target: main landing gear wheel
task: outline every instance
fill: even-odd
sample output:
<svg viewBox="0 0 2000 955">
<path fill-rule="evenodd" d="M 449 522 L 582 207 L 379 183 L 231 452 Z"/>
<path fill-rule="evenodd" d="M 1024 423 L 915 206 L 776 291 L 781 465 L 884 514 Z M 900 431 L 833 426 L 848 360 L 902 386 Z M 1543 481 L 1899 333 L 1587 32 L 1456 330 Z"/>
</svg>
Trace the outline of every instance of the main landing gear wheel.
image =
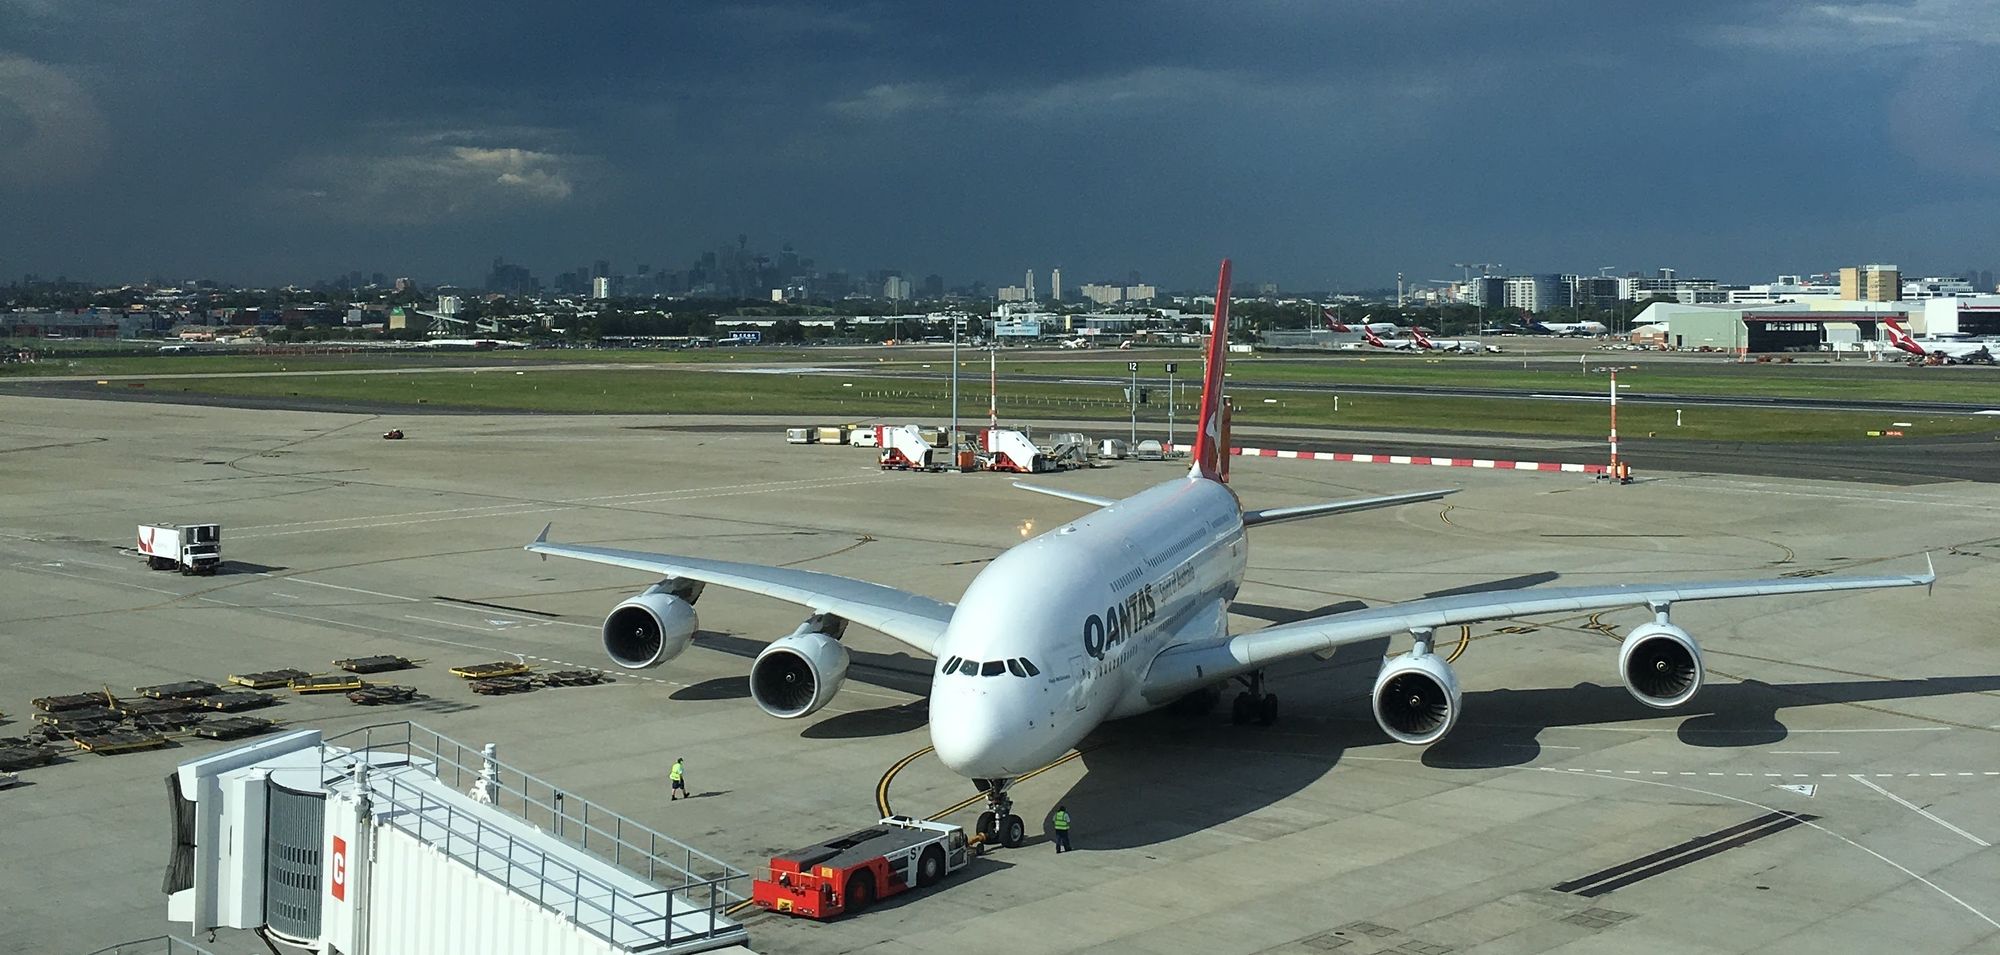
<svg viewBox="0 0 2000 955">
<path fill-rule="evenodd" d="M 978 817 L 976 824 L 975 832 L 990 842 L 994 840 L 998 833 L 997 819 L 998 815 L 993 811 L 989 810 L 981 813 Z"/>
<path fill-rule="evenodd" d="M 1262 671 L 1254 671 L 1237 679 L 1247 688 L 1237 694 L 1232 703 L 1231 720 L 1234 725 L 1246 725 L 1252 723 L 1262 726 L 1272 726 L 1276 721 L 1278 709 L 1277 695 L 1264 692 Z"/>
<path fill-rule="evenodd" d="M 1008 848 L 1017 848 L 1025 843 L 1026 835 L 1025 821 L 1018 815 L 1009 814 L 1005 816 L 1002 822 L 1001 843 Z"/>
</svg>

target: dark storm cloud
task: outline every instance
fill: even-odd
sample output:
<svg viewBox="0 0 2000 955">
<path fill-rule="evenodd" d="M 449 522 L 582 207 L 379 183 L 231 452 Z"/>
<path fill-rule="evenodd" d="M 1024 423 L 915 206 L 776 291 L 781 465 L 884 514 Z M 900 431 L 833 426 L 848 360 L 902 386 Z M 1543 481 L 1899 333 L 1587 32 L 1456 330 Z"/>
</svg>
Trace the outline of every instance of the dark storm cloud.
<svg viewBox="0 0 2000 955">
<path fill-rule="evenodd" d="M 1504 260 L 1511 269 L 1677 266 L 1734 279 L 1882 257 L 1945 270 L 1985 260 L 2000 216 L 1991 55 L 2000 44 L 2000 6 L 1980 0 L 1863 3 L 1387 2 L 690 4 L 86 4 L 0 0 L 0 200 L 26 227 L 0 231 L 0 275 L 34 270 L 126 279 L 156 273 L 277 281 L 361 267 L 467 281 L 495 254 L 550 272 L 599 257 L 670 266 L 745 232 L 763 248 L 789 241 L 827 265 L 1014 281 L 1022 268 L 1062 265 L 1071 282 L 1137 270 L 1163 285 L 1198 285 L 1220 255 L 1236 255 L 1246 277 L 1305 287 L 1447 277 L 1452 260 Z"/>
</svg>

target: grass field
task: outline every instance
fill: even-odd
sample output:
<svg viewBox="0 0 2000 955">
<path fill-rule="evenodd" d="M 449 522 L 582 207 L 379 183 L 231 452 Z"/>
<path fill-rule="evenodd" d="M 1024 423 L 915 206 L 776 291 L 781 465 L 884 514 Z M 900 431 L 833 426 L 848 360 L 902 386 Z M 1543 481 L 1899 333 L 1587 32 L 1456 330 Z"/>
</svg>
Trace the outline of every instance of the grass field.
<svg viewBox="0 0 2000 955">
<path fill-rule="evenodd" d="M 1586 354 L 1588 367 L 1618 366 L 1626 393 L 1737 395 L 1767 397 L 1841 398 L 1990 403 L 2000 408 L 2000 370 L 1985 367 L 1915 368 L 1897 364 L 1795 365 L 1718 362 L 1688 368 L 1682 362 L 1636 361 L 1615 353 Z M 1493 359 L 1401 357 L 1296 359 L 1233 357 L 1228 366 L 1232 381 L 1242 383 L 1395 385 L 1417 387 L 1436 385 L 1533 391 L 1607 391 L 1606 375 L 1581 373 L 1577 359 L 1539 358 L 1527 370 L 1513 362 Z M 1003 373 L 1125 378 L 1128 358 L 1111 360 L 1001 361 Z M 1163 379 L 1161 358 L 1143 360 L 1141 379 Z M 1180 360 L 1182 381 L 1199 378 L 1199 361 Z"/>
<path fill-rule="evenodd" d="M 590 364 L 699 366 L 719 363 L 853 365 L 861 375 L 865 367 L 943 373 L 950 365 L 941 350 L 763 347 L 692 349 L 543 349 L 512 351 L 426 351 L 293 354 L 230 354 L 95 356 L 0 366 L 0 378 L 338 371 L 427 367 Z M 1967 402 L 2000 405 L 2000 371 L 1986 368 L 1912 368 L 1894 364 L 1796 365 L 1636 361 L 1626 354 L 1586 352 L 1583 364 L 1593 368 L 1619 364 L 1626 394 L 1681 394 Z M 1574 358 L 1543 354 L 1523 368 L 1512 360 L 1414 356 L 1234 357 L 1229 369 L 1236 384 L 1276 383 L 1317 385 L 1452 386 L 1524 391 L 1598 391 L 1606 387 L 1603 374 L 1583 374 Z M 1121 352 L 1117 358 L 1076 359 L 1044 353 L 1002 354 L 1002 373 L 1071 377 L 1125 378 L 1127 360 L 1142 361 L 1142 380 L 1159 383 L 1164 360 L 1181 363 L 1183 384 L 1199 379 L 1199 357 L 1191 352 Z M 964 359 L 966 372 L 981 376 L 987 370 L 983 355 Z"/>
<path fill-rule="evenodd" d="M 457 367 L 520 364 L 691 364 L 823 361 L 841 355 L 852 361 L 856 353 L 842 349 L 768 348 L 640 349 L 547 349 L 501 350 L 315 351 L 296 354 L 240 353 L 158 354 L 156 348 L 129 355 L 58 357 L 32 363 L 0 365 L 0 378 L 256 373 L 282 371 L 323 371 L 425 367 Z"/>
<path fill-rule="evenodd" d="M 418 406 L 449 410 L 569 413 L 795 414 L 800 424 L 877 420 L 941 422 L 950 414 L 948 390 L 935 382 L 856 376 L 733 373 L 660 368 L 172 379 L 110 384 L 105 388 L 144 387 L 156 395 L 176 393 L 356 406 L 371 409 Z M 1337 413 L 1331 397 L 1260 391 L 1245 381 L 1232 389 L 1238 426 L 1281 425 L 1487 433 L 1593 438 L 1607 432 L 1607 408 L 1578 401 L 1342 395 Z M 1621 409 L 1621 433 L 1634 437 L 1770 442 L 1863 440 L 1867 431 L 1888 429 L 1892 418 L 1911 423 L 1901 430 L 1912 436 L 2000 432 L 2000 421 L 1990 417 L 1889 415 L 1879 413 L 1719 408 L 1690 408 L 1676 428 L 1673 408 L 1632 404 Z M 1126 420 L 1127 414 L 1119 389 L 1101 385 L 1039 385 L 1002 388 L 1001 418 Z M 971 385 L 962 395 L 961 412 L 968 422 L 977 419 L 985 398 Z M 1143 421 L 1164 422 L 1167 408 L 1158 403 L 1141 409 Z M 1194 409 L 1181 405 L 1183 425 Z"/>
</svg>

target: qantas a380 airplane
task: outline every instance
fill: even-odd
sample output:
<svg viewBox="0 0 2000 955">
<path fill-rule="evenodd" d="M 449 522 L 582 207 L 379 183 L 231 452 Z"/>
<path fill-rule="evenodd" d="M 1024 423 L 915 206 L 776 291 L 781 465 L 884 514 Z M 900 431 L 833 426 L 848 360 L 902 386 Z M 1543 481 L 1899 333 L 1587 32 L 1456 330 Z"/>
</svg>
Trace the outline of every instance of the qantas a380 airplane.
<svg viewBox="0 0 2000 955">
<path fill-rule="evenodd" d="M 634 670 L 668 662 L 688 648 L 698 623 L 693 605 L 706 584 L 737 589 L 802 605 L 811 612 L 793 633 L 769 644 L 751 664 L 749 685 L 756 704 L 775 718 L 802 718 L 824 707 L 842 686 L 850 660 L 841 639 L 850 623 L 877 630 L 935 658 L 928 722 L 936 755 L 987 795 L 977 831 L 1010 847 L 1022 843 L 1026 828 L 1007 794 L 1012 780 L 1065 754 L 1101 723 L 1163 707 L 1193 695 L 1213 703 L 1231 680 L 1245 687 L 1233 703 L 1236 722 L 1273 722 L 1278 700 L 1264 689 L 1263 668 L 1275 662 L 1404 632 L 1414 637 L 1411 650 L 1385 659 L 1373 686 L 1373 712 L 1384 733 L 1401 742 L 1423 746 L 1446 736 L 1461 715 L 1461 693 L 1452 670 L 1432 646 L 1438 627 L 1527 615 L 1648 605 L 1656 619 L 1631 630 L 1617 653 L 1620 675 L 1634 698 L 1651 707 L 1671 708 L 1689 701 L 1704 683 L 1702 656 L 1694 638 L 1668 618 L 1676 601 L 1928 585 L 1935 574 L 1577 586 L 1442 596 L 1328 615 L 1232 635 L 1228 628 L 1228 608 L 1244 583 L 1251 527 L 1432 500 L 1453 492 L 1438 490 L 1323 503 L 1246 510 L 1227 484 L 1227 426 L 1223 392 L 1230 265 L 1222 262 L 1192 468 L 1188 474 L 1119 500 L 1045 487 L 1020 486 L 1093 507 L 1089 513 L 1002 553 L 977 575 L 956 604 L 868 582 L 807 570 L 548 542 L 546 529 L 526 550 L 658 573 L 665 579 L 613 608 L 601 627 L 605 648 L 615 663 Z"/>
</svg>

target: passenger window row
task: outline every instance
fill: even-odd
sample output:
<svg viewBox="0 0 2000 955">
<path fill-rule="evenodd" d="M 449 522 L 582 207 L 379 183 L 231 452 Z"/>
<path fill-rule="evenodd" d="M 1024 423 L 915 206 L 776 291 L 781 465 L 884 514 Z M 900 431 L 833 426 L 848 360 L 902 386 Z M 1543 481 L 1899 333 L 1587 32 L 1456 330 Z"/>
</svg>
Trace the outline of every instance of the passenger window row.
<svg viewBox="0 0 2000 955">
<path fill-rule="evenodd" d="M 1007 673 L 1024 678 L 1038 676 L 1041 672 L 1028 658 L 1014 658 L 1002 661 L 975 661 L 955 656 L 947 660 L 942 667 L 945 674 L 957 673 L 967 676 L 997 676 Z"/>
</svg>

